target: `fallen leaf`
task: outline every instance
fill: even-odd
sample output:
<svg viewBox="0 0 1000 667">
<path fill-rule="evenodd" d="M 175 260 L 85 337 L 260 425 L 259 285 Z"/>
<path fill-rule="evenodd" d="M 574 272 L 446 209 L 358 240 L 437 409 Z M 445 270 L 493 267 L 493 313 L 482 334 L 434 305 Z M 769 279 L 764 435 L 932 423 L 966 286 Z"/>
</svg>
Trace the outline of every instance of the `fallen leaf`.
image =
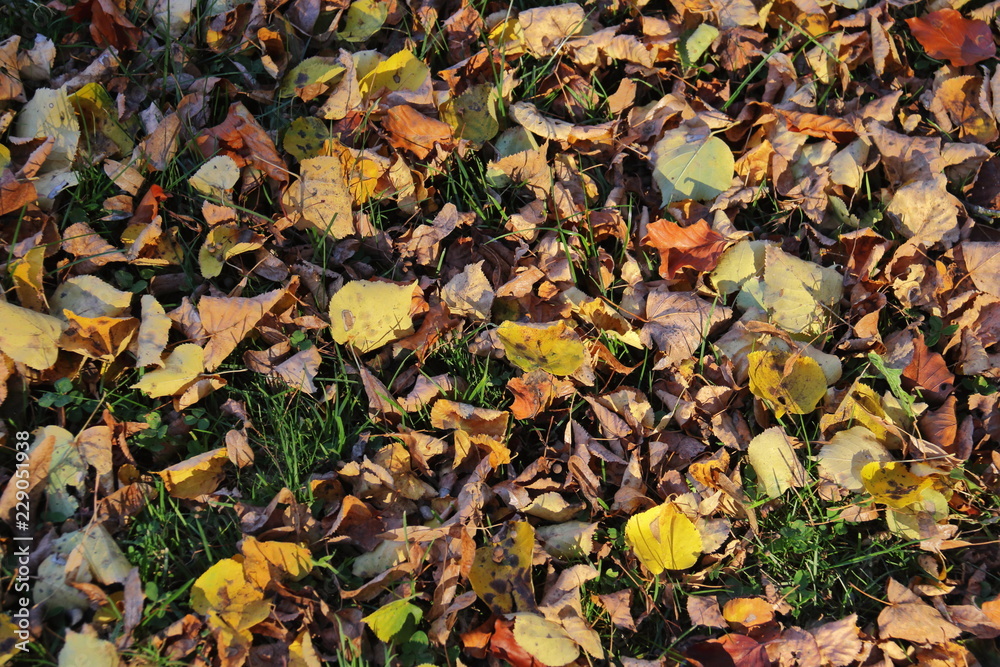
<svg viewBox="0 0 1000 667">
<path fill-rule="evenodd" d="M 532 611 L 536 609 L 531 573 L 532 556 L 535 539 L 535 531 L 529 523 L 522 521 L 508 523 L 504 537 L 494 544 L 481 547 L 476 550 L 469 576 L 470 584 L 478 596 L 496 613 L 509 613 L 517 609 L 521 611 Z"/>
<path fill-rule="evenodd" d="M 703 218 L 692 225 L 683 227 L 666 220 L 659 220 L 649 224 L 646 242 L 658 251 L 660 256 L 659 275 L 669 280 L 674 278 L 681 269 L 690 268 L 700 273 L 714 269 L 727 244 L 723 236 L 711 229 L 707 222 Z"/>
<path fill-rule="evenodd" d="M 653 176 L 661 192 L 663 208 L 675 201 L 690 199 L 701 201 L 710 201 L 729 188 L 735 173 L 735 160 L 732 152 L 723 140 L 710 134 L 708 127 L 688 126 L 683 125 L 677 129 L 666 132 L 649 153 L 654 166 Z"/>
<path fill-rule="evenodd" d="M 120 661 L 119 654 L 114 643 L 98 638 L 95 631 L 87 626 L 82 634 L 69 630 L 65 636 L 65 642 L 58 655 L 58 667 L 117 667 Z M 86 630 L 90 630 L 89 634 Z"/>
<path fill-rule="evenodd" d="M 557 376 L 565 376 L 575 374 L 585 362 L 585 353 L 583 343 L 578 334 L 563 321 L 544 324 L 519 324 L 506 320 L 497 330 L 497 334 L 511 363 L 527 372 L 541 370 Z"/>
<path fill-rule="evenodd" d="M 934 480 L 930 477 L 922 477 L 915 475 L 908 470 L 905 463 L 896 461 L 882 463 L 874 461 L 865 465 L 861 471 L 861 479 L 866 490 L 871 494 L 875 501 L 896 509 L 902 509 L 921 500 L 924 492 L 932 487 Z"/>
<path fill-rule="evenodd" d="M 407 597 L 389 603 L 362 619 L 372 630 L 381 641 L 385 643 L 392 642 L 412 618 L 413 625 L 419 622 L 423 615 L 422 610 L 411 602 Z"/>
<path fill-rule="evenodd" d="M 955 67 L 973 65 L 997 55 L 991 27 L 985 21 L 965 19 L 959 12 L 951 8 L 945 8 L 917 17 L 905 19 L 913 35 L 932 58 L 948 60 Z"/>
<path fill-rule="evenodd" d="M 749 354 L 749 368 L 750 388 L 752 393 L 770 404 L 776 417 L 780 417 L 787 413 L 796 414 L 807 414 L 813 411 L 826 393 L 826 376 L 817 362 L 809 357 L 794 353 L 790 354 L 773 351 L 756 351 Z"/>
<path fill-rule="evenodd" d="M 527 612 L 512 613 L 514 621 L 513 635 L 515 640 L 520 647 L 540 663 L 549 667 L 562 667 L 576 660 L 580 653 L 578 645 L 562 627 L 540 615 Z"/>
<path fill-rule="evenodd" d="M 416 283 L 400 285 L 385 282 L 365 281 L 350 281 L 329 299 L 330 330 L 334 340 L 341 345 L 349 344 L 363 354 L 413 333 L 412 321 L 409 314 L 411 301 Z"/>
<path fill-rule="evenodd" d="M 625 528 L 625 542 L 633 551 L 641 562 L 652 574 L 657 575 L 666 569 L 673 570 L 687 569 L 697 563 L 702 553 L 702 538 L 693 522 L 680 512 L 673 503 L 668 502 L 629 518 Z"/>
<path fill-rule="evenodd" d="M 790 488 L 804 486 L 807 480 L 807 475 L 804 467 L 796 455 L 794 448 L 794 440 L 787 436 L 781 427 L 773 427 L 756 436 L 750 441 L 747 451 L 749 461 L 757 475 L 757 480 L 768 497 L 777 498 Z"/>
<path fill-rule="evenodd" d="M 855 426 L 834 435 L 830 441 L 821 448 L 816 458 L 821 476 L 831 480 L 850 491 L 858 492 L 866 489 L 862 476 L 862 470 L 870 463 L 885 464 L 893 461 L 893 456 L 878 440 L 872 432 L 863 426 Z"/>
<path fill-rule="evenodd" d="M 175 498 L 194 499 L 214 492 L 225 476 L 224 468 L 228 459 L 227 448 L 219 448 L 190 458 L 158 472 L 168 493 Z"/>
<path fill-rule="evenodd" d="M 320 156 L 301 160 L 299 177 L 292 182 L 282 196 L 281 202 L 286 214 L 301 227 L 312 228 L 335 239 L 347 237 L 355 233 L 352 209 L 352 199 L 341 159 L 333 156 Z"/>
<path fill-rule="evenodd" d="M 945 619 L 938 610 L 922 601 L 913 593 L 894 579 L 889 579 L 887 596 L 890 604 L 878 614 L 878 632 L 881 639 L 901 639 L 921 644 L 941 643 L 958 637 L 961 633 L 961 629 Z"/>
<path fill-rule="evenodd" d="M 59 353 L 58 340 L 67 326 L 65 322 L 54 317 L 13 305 L 5 301 L 0 301 L 0 318 L 6 325 L 0 329 L 0 351 L 15 361 L 37 370 L 45 370 L 55 365 Z"/>
<path fill-rule="evenodd" d="M 403 104 L 389 108 L 381 124 L 389 136 L 389 143 L 397 148 L 408 150 L 421 160 L 425 159 L 434 149 L 435 143 L 446 149 L 452 145 L 453 129 L 449 124 L 426 116 L 409 105 Z"/>
<path fill-rule="evenodd" d="M 154 398 L 177 395 L 198 378 L 204 369 L 204 350 L 197 345 L 188 343 L 177 346 L 163 364 L 163 368 L 151 371 L 143 375 L 139 382 L 135 383 L 132 388 L 141 390 L 149 396 Z"/>
</svg>

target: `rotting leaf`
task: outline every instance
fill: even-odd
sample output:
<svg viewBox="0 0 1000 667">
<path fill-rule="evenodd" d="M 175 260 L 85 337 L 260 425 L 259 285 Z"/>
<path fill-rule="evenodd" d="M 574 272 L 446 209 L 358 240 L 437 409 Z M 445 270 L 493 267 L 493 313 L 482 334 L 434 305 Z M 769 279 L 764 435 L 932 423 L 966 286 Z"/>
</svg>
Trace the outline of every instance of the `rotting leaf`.
<svg viewBox="0 0 1000 667">
<path fill-rule="evenodd" d="M 531 573 L 532 556 L 535 542 L 535 530 L 528 522 L 521 521 L 509 523 L 504 537 L 497 542 L 477 549 L 469 576 L 469 580 L 477 595 L 496 613 L 509 613 L 515 610 L 532 611 L 536 609 Z"/>
</svg>

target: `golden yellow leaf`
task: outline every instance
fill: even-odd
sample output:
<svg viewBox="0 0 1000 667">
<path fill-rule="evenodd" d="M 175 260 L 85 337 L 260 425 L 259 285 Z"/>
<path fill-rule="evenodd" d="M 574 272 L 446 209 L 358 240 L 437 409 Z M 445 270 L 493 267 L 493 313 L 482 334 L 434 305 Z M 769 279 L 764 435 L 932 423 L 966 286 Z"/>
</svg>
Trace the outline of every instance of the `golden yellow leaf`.
<svg viewBox="0 0 1000 667">
<path fill-rule="evenodd" d="M 793 445 L 794 441 L 787 435 L 781 427 L 773 427 L 757 435 L 750 441 L 747 452 L 749 461 L 757 475 L 758 483 L 769 497 L 776 498 L 790 488 L 803 486 L 808 478 L 804 467 L 796 455 Z"/>
<path fill-rule="evenodd" d="M 657 575 L 666 569 L 675 570 L 686 569 L 696 564 L 702 552 L 703 542 L 700 534 L 692 521 L 678 510 L 673 503 L 667 502 L 630 518 L 626 524 L 624 536 L 626 542 L 641 562 L 652 574 Z"/>
<path fill-rule="evenodd" d="M 351 210 L 351 194 L 347 187 L 347 179 L 340 158 L 327 155 L 302 160 L 298 178 L 290 184 L 280 200 L 286 215 L 293 220 L 298 227 L 311 227 L 336 239 L 341 239 L 354 233 L 354 216 Z"/>
<path fill-rule="evenodd" d="M 514 623 L 513 634 L 516 643 L 536 660 L 547 667 L 561 667 L 575 661 L 579 656 L 580 648 L 563 627 L 538 614 L 523 612 L 513 614 Z"/>
<path fill-rule="evenodd" d="M 543 370 L 553 375 L 562 376 L 571 375 L 580 369 L 585 360 L 584 345 L 579 335 L 563 321 L 544 324 L 519 324 L 506 320 L 497 330 L 497 334 L 504 347 L 508 359 L 511 363 L 525 371 Z"/>
<path fill-rule="evenodd" d="M 366 74 L 359 79 L 359 88 L 362 95 L 378 94 L 385 90 L 392 91 L 399 91 L 404 90 L 415 91 L 422 87 L 430 76 L 430 69 L 425 63 L 414 55 L 410 50 L 404 49 L 377 64 Z M 362 68 L 359 64 L 359 76 Z"/>
<path fill-rule="evenodd" d="M 722 610 L 723 617 L 738 630 L 742 630 L 748 628 L 769 623 L 774 617 L 773 607 L 763 598 L 752 597 L 748 598 L 736 598 L 726 602 Z"/>
<path fill-rule="evenodd" d="M 193 610 L 208 617 L 209 626 L 234 633 L 242 633 L 267 618 L 270 613 L 271 605 L 264 598 L 264 592 L 246 577 L 243 563 L 233 558 L 220 560 L 212 566 L 196 580 L 191 590 L 190 603 Z"/>
<path fill-rule="evenodd" d="M 176 498 L 193 499 L 212 492 L 216 489 L 225 476 L 224 468 L 228 458 L 227 450 L 223 447 L 193 457 L 158 472 L 169 494 Z"/>
<path fill-rule="evenodd" d="M 66 324 L 57 318 L 11 304 L 5 301 L 0 301 L 0 319 L 4 324 L 0 329 L 0 351 L 15 361 L 37 370 L 44 370 L 50 368 L 56 363 L 59 351 L 57 342 Z"/>
<path fill-rule="evenodd" d="M 204 350 L 197 345 L 189 343 L 177 346 L 166 360 L 164 367 L 147 373 L 135 384 L 131 388 L 140 390 L 152 397 L 175 396 L 196 380 L 204 368 Z"/>
<path fill-rule="evenodd" d="M 933 488 L 934 480 L 931 476 L 921 477 L 914 474 L 908 470 L 905 463 L 897 461 L 892 461 L 884 463 L 874 461 L 865 465 L 861 471 L 861 479 L 867 492 L 872 495 L 875 501 L 896 509 L 902 509 L 921 501 L 924 492 Z"/>
<path fill-rule="evenodd" d="M 337 343 L 349 344 L 360 352 L 365 353 L 413 333 L 412 322 L 409 312 L 411 300 L 416 283 L 398 285 L 391 283 L 361 280 L 349 282 L 330 298 L 329 309 L 331 334 Z"/>
<path fill-rule="evenodd" d="M 45 247 L 40 245 L 28 251 L 23 257 L 12 260 L 8 268 L 12 277 L 19 302 L 33 310 L 43 311 L 47 309 L 43 284 Z"/>
<path fill-rule="evenodd" d="M 787 413 L 796 414 L 806 414 L 813 411 L 826 392 L 826 376 L 818 363 L 813 359 L 800 354 L 790 354 L 777 351 L 768 350 L 751 352 L 748 356 L 750 388 L 752 393 L 770 404 L 776 417 L 780 417 Z"/>
<path fill-rule="evenodd" d="M 261 588 L 265 588 L 271 579 L 271 568 L 297 581 L 308 575 L 312 568 L 313 562 L 310 551 L 301 545 L 289 542 L 267 541 L 259 541 L 249 535 L 242 543 L 241 550 L 245 558 L 244 566 L 248 579 L 254 582 Z"/>
<path fill-rule="evenodd" d="M 21 654 L 21 650 L 18 646 L 18 642 L 22 641 L 18 634 L 18 627 L 7 614 L 0 614 L 0 667 L 9 664 L 13 657 Z"/>
<path fill-rule="evenodd" d="M 506 535 L 497 543 L 481 547 L 476 551 L 469 577 L 473 590 L 495 613 L 508 613 L 517 609 L 522 611 L 536 609 L 531 573 L 531 565 L 535 539 L 535 529 L 526 521 L 509 523 Z"/>
</svg>

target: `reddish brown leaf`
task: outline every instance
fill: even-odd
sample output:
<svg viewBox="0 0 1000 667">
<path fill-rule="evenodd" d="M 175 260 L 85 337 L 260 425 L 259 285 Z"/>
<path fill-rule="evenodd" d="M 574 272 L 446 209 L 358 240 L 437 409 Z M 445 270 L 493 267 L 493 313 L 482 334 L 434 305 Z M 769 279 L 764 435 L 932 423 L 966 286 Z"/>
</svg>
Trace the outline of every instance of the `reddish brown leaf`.
<svg viewBox="0 0 1000 667">
<path fill-rule="evenodd" d="M 989 25 L 986 21 L 965 19 L 960 12 L 950 8 L 931 12 L 922 17 L 906 19 L 912 33 L 930 57 L 947 60 L 955 67 L 975 64 L 995 56 L 996 48 Z"/>
<path fill-rule="evenodd" d="M 90 23 L 89 31 L 96 44 L 101 47 L 112 46 L 119 50 L 126 49 L 136 49 L 143 32 L 127 19 L 112 0 L 85 0 L 69 8 L 65 12 L 70 18 L 79 23 Z"/>
<path fill-rule="evenodd" d="M 914 339 L 914 353 L 910 363 L 903 369 L 903 386 L 908 390 L 920 387 L 922 396 L 936 403 L 940 403 L 953 391 L 955 376 L 948 369 L 946 362 L 941 354 L 929 350 L 922 336 Z"/>
<path fill-rule="evenodd" d="M 207 159 L 218 154 L 226 154 L 234 158 L 239 166 L 250 163 L 265 173 L 273 180 L 279 183 L 287 183 L 289 179 L 288 169 L 276 149 L 273 142 L 254 117 L 243 104 L 236 102 L 230 106 L 226 119 L 217 126 L 207 129 L 195 139 L 203 155 Z"/>
<path fill-rule="evenodd" d="M 673 279 L 682 268 L 692 268 L 700 272 L 710 271 L 714 268 L 726 246 L 726 242 L 723 236 L 710 228 L 706 220 L 702 219 L 687 227 L 682 227 L 674 222 L 659 220 L 648 225 L 648 232 L 645 242 L 659 252 L 661 262 L 659 270 L 660 276 L 666 279 Z"/>
<path fill-rule="evenodd" d="M 921 416 L 919 423 L 920 431 L 923 438 L 953 453 L 958 427 L 955 409 L 957 401 L 956 397 L 953 395 L 948 397 L 940 408 L 928 412 Z"/>
<path fill-rule="evenodd" d="M 750 637 L 739 634 L 730 634 L 718 639 L 714 639 L 699 643 L 689 648 L 685 655 L 694 666 L 705 667 L 770 667 L 771 661 L 767 655 L 766 647 Z"/>
</svg>

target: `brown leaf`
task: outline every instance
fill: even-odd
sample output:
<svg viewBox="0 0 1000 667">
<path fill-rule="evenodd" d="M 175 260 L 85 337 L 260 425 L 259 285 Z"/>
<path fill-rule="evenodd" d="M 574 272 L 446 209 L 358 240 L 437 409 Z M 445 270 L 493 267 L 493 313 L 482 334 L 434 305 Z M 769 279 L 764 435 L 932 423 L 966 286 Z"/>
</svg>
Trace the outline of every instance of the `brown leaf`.
<svg viewBox="0 0 1000 667">
<path fill-rule="evenodd" d="M 938 610 L 922 601 L 904 586 L 894 579 L 890 579 L 887 594 L 890 604 L 880 612 L 878 619 L 879 639 L 901 639 L 921 644 L 940 643 L 956 638 L 961 634 L 962 630 L 944 618 Z"/>
<path fill-rule="evenodd" d="M 692 622 L 697 625 L 701 625 L 714 628 L 728 629 L 729 625 L 723 616 L 717 600 L 715 596 L 690 595 L 687 601 L 687 610 Z"/>
<path fill-rule="evenodd" d="M 660 255 L 659 274 L 665 279 L 673 279 L 682 268 L 692 268 L 699 272 L 705 272 L 714 269 L 727 244 L 724 237 L 712 229 L 704 218 L 689 226 L 682 227 L 671 221 L 659 220 L 648 225 L 646 243 L 656 249 Z"/>
<path fill-rule="evenodd" d="M 591 600 L 599 604 L 607 610 L 614 625 L 632 632 L 636 632 L 636 626 L 630 609 L 633 595 L 633 591 L 629 589 L 624 589 L 608 594 L 591 596 Z M 694 599 L 692 596 L 689 600 Z"/>
<path fill-rule="evenodd" d="M 948 60 L 955 67 L 973 65 L 996 55 L 996 48 L 990 26 L 985 21 L 965 19 L 958 11 L 949 8 L 931 12 L 921 17 L 905 19 L 912 33 L 932 58 Z"/>
<path fill-rule="evenodd" d="M 514 378 L 508 381 L 507 388 L 514 396 L 514 401 L 510 409 L 516 420 L 532 419 L 549 408 L 555 398 L 567 396 L 573 393 L 574 388 L 571 382 L 563 378 L 558 378 L 541 370 L 536 370 Z"/>
<path fill-rule="evenodd" d="M 845 618 L 824 624 L 811 630 L 824 661 L 836 667 L 843 667 L 853 663 L 862 649 L 862 642 L 857 624 L 857 614 L 851 614 Z"/>
</svg>

